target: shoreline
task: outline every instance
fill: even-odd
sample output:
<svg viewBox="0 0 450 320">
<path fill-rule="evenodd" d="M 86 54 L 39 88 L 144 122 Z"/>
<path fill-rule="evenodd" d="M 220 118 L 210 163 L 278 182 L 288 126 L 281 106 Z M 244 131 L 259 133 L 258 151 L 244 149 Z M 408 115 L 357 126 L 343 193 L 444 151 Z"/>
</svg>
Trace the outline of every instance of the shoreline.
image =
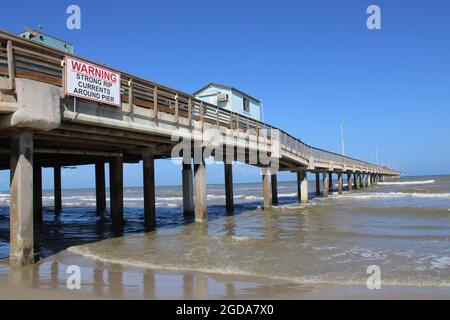
<svg viewBox="0 0 450 320">
<path fill-rule="evenodd" d="M 435 287 L 386 286 L 379 290 L 369 291 L 365 286 L 351 285 L 344 286 L 319 284 L 301 284 L 249 276 L 214 274 L 165 270 L 144 269 L 95 261 L 67 251 L 64 251 L 41 261 L 36 265 L 20 268 L 10 268 L 5 260 L 0 261 L 0 299 L 5 300 L 15 299 L 36 300 L 102 300 L 107 299 L 146 300 L 297 300 L 344 300 L 421 299 L 446 300 L 450 299 L 450 292 L 447 288 Z M 66 268 L 71 265 L 80 265 L 82 278 L 81 290 L 68 290 L 66 286 L 67 277 Z"/>
</svg>

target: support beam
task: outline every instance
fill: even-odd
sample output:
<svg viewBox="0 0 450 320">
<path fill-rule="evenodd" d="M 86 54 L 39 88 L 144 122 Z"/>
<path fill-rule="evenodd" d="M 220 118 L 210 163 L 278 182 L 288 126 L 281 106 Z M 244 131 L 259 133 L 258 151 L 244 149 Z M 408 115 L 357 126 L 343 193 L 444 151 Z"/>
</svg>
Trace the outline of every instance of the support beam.
<svg viewBox="0 0 450 320">
<path fill-rule="evenodd" d="M 110 192 L 111 212 L 111 216 L 113 227 L 120 227 L 124 224 L 123 211 L 123 157 L 115 157 L 111 158 L 109 168 L 110 166 Z"/>
<path fill-rule="evenodd" d="M 356 189 L 361 189 L 361 174 L 357 174 L 355 181 L 356 181 Z"/>
<path fill-rule="evenodd" d="M 300 203 L 308 203 L 308 187 L 307 172 L 305 171 L 299 171 L 301 172 L 297 172 L 297 183 L 298 195 L 298 199 Z"/>
<path fill-rule="evenodd" d="M 61 172 L 61 166 L 55 166 L 54 169 L 54 210 L 56 215 L 57 215 L 61 214 L 62 210 L 62 193 Z"/>
<path fill-rule="evenodd" d="M 338 173 L 338 194 L 341 195 L 343 194 L 343 177 L 342 173 Z"/>
<path fill-rule="evenodd" d="M 149 152 L 144 152 L 143 157 L 143 166 L 144 200 L 144 223 L 146 232 L 150 232 L 155 230 L 156 226 L 156 213 L 155 190 L 155 178 L 154 163 L 154 159 L 153 155 Z"/>
<path fill-rule="evenodd" d="M 354 184 L 354 188 L 355 190 L 359 189 L 358 180 L 358 175 L 356 174 L 353 175 Z"/>
<path fill-rule="evenodd" d="M 183 190 L 182 189 L 183 195 L 183 209 L 185 217 L 194 217 L 194 191 L 193 180 L 192 167 L 191 163 L 187 164 L 183 164 L 182 178 Z"/>
<path fill-rule="evenodd" d="M 206 167 L 205 160 L 202 158 L 199 164 L 195 164 L 194 183 L 195 208 L 195 216 L 196 222 L 202 223 L 207 221 L 208 217 L 207 212 L 207 205 L 206 182 Z"/>
<path fill-rule="evenodd" d="M 21 266 L 34 263 L 34 244 L 33 221 L 33 136 L 31 132 L 22 132 L 18 133 L 14 133 L 11 140 L 10 171 L 11 169 L 10 192 L 10 264 L 14 266 Z"/>
<path fill-rule="evenodd" d="M 105 163 L 101 161 L 100 161 L 95 164 L 96 184 L 96 211 L 98 215 L 103 216 L 106 212 L 106 194 L 105 171 Z"/>
<path fill-rule="evenodd" d="M 352 191 L 353 187 L 353 183 L 354 183 L 353 179 L 353 175 L 351 174 L 347 174 L 347 181 L 348 187 L 348 191 Z"/>
<path fill-rule="evenodd" d="M 318 197 L 321 193 L 320 184 L 321 183 L 320 180 L 320 173 L 316 173 L 316 194 Z"/>
<path fill-rule="evenodd" d="M 264 209 L 269 209 L 272 207 L 272 203 L 271 184 L 271 176 L 269 171 L 267 170 L 263 170 L 262 174 L 263 192 L 264 205 Z"/>
<path fill-rule="evenodd" d="M 226 204 L 226 212 L 231 215 L 234 211 L 234 202 L 233 181 L 233 171 L 232 164 L 228 164 L 226 163 L 224 164 L 225 184 Z"/>
<path fill-rule="evenodd" d="M 43 222 L 43 218 L 42 195 L 42 167 L 39 165 L 35 163 L 33 167 L 33 212 L 34 220 L 35 224 L 40 224 Z"/>
<path fill-rule="evenodd" d="M 279 203 L 278 192 L 277 174 L 273 174 L 272 176 L 271 174 L 271 183 L 272 199 L 272 203 L 273 205 L 277 205 Z"/>
<path fill-rule="evenodd" d="M 333 183 L 333 178 L 332 174 L 333 175 L 331 171 L 329 174 L 329 191 L 332 192 L 333 190 L 333 186 L 334 188 Z"/>
<path fill-rule="evenodd" d="M 323 180 L 322 182 L 323 192 L 323 197 L 328 197 L 329 193 L 329 174 L 325 172 L 324 172 L 322 176 Z"/>
</svg>

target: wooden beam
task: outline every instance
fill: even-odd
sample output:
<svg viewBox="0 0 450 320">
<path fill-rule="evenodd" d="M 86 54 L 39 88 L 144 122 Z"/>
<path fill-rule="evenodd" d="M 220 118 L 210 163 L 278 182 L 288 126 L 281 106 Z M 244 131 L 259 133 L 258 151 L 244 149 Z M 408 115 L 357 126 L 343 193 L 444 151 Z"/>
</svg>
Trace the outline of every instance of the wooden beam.
<svg viewBox="0 0 450 320">
<path fill-rule="evenodd" d="M 178 125 L 179 122 L 179 104 L 178 93 L 175 97 L 175 120 Z"/>
<path fill-rule="evenodd" d="M 9 85 L 9 89 L 11 90 L 15 88 L 15 69 L 14 54 L 12 42 L 11 40 L 8 40 L 7 45 L 7 51 L 8 67 Z"/>
<path fill-rule="evenodd" d="M 154 118 L 157 119 L 158 119 L 158 87 L 155 86 L 154 88 L 153 95 L 154 102 L 153 105 Z"/>
</svg>

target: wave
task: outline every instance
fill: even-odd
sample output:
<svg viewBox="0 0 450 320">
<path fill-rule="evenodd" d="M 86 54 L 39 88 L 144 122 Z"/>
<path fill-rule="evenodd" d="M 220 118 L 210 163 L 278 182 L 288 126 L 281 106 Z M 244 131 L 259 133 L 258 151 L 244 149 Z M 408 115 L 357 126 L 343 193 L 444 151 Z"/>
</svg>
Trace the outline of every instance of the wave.
<svg viewBox="0 0 450 320">
<path fill-rule="evenodd" d="M 95 261 L 111 264 L 121 265 L 127 267 L 142 269 L 160 270 L 176 272 L 196 272 L 206 274 L 251 277 L 298 284 L 315 285 L 338 285 L 343 286 L 352 285 L 367 286 L 367 278 L 352 278 L 352 276 L 337 278 L 335 273 L 331 273 L 319 275 L 293 276 L 280 276 L 273 273 L 257 272 L 248 271 L 238 267 L 226 266 L 219 267 L 197 266 L 177 265 L 162 263 L 154 263 L 146 261 L 129 258 L 125 259 L 108 257 L 102 254 L 94 253 L 84 246 L 70 247 L 67 251 Z M 406 277 L 405 279 L 389 279 L 384 276 L 382 286 L 405 286 L 428 287 L 440 287 L 445 288 L 450 287 L 450 281 L 444 281 L 441 279 L 422 279 Z M 436 262 L 437 268 L 443 268 L 448 265 L 449 259 L 446 257 Z"/>
<path fill-rule="evenodd" d="M 435 198 L 436 199 L 450 199 L 450 193 L 422 193 L 418 192 L 408 193 L 400 192 L 378 193 L 363 193 L 345 194 L 340 196 L 340 198 L 364 199 L 390 198 L 414 198 L 431 199 Z"/>
<path fill-rule="evenodd" d="M 406 185 L 418 185 L 431 184 L 435 183 L 435 180 L 426 180 L 424 181 L 413 181 L 395 182 L 388 182 L 378 183 L 378 185 L 390 186 L 391 185 L 401 185 L 399 186 Z"/>
</svg>

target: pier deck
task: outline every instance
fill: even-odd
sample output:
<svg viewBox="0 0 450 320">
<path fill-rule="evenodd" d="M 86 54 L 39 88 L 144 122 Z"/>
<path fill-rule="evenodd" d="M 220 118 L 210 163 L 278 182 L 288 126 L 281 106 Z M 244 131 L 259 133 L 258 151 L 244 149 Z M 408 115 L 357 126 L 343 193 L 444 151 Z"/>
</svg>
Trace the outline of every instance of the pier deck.
<svg viewBox="0 0 450 320">
<path fill-rule="evenodd" d="M 278 199 L 276 175 L 278 171 L 291 171 L 297 173 L 299 201 L 307 202 L 307 172 L 317 173 L 317 192 L 327 196 L 333 173 L 338 175 L 339 194 L 343 191 L 343 176 L 348 175 L 349 189 L 369 186 L 388 177 L 397 177 L 401 174 L 394 170 L 347 157 L 313 147 L 278 128 L 198 100 L 192 95 L 107 67 L 121 76 L 121 102 L 118 107 L 65 95 L 64 61 L 68 57 L 90 63 L 94 63 L 18 37 L 5 32 L 0 32 L 0 169 L 11 169 L 11 263 L 21 265 L 33 262 L 33 224 L 42 222 L 41 170 L 45 167 L 55 168 L 55 208 L 61 211 L 60 172 L 62 166 L 96 164 L 97 210 L 103 214 L 105 210 L 105 162 L 110 164 L 111 196 L 111 217 L 115 225 L 123 223 L 123 163 L 136 163 L 142 161 L 144 170 L 145 224 L 148 231 L 153 230 L 155 225 L 155 211 L 154 160 L 174 157 L 174 150 L 182 140 L 189 141 L 189 146 L 200 145 L 202 151 L 209 150 L 209 155 L 225 162 L 226 192 L 227 212 L 233 212 L 232 161 L 238 161 L 261 167 L 263 174 L 264 207 L 270 207 Z M 184 158 L 183 177 L 184 215 L 194 215 L 199 223 L 207 220 L 205 155 L 191 156 L 183 149 L 175 154 Z M 211 134 L 227 137 L 219 142 L 210 138 Z"/>
</svg>

